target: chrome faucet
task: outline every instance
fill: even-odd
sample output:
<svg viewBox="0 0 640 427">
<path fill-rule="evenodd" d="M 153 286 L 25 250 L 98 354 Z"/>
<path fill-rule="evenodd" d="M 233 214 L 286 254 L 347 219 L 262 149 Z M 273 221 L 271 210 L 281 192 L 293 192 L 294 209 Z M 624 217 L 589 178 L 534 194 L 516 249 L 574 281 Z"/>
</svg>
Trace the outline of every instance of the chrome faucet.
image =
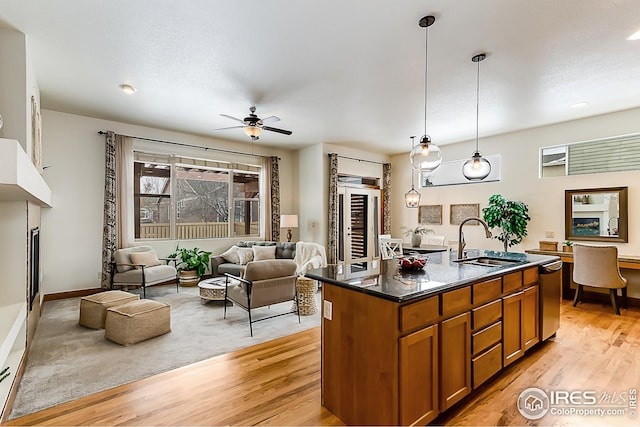
<svg viewBox="0 0 640 427">
<path fill-rule="evenodd" d="M 464 224 L 469 221 L 475 220 L 479 222 L 484 226 L 486 234 L 486 238 L 491 238 L 492 234 L 487 223 L 480 218 L 476 217 L 470 217 L 462 221 L 459 226 L 459 233 L 458 238 L 459 242 L 458 247 L 458 259 L 463 259 L 464 253 L 464 248 L 466 244 L 462 230 Z"/>
</svg>

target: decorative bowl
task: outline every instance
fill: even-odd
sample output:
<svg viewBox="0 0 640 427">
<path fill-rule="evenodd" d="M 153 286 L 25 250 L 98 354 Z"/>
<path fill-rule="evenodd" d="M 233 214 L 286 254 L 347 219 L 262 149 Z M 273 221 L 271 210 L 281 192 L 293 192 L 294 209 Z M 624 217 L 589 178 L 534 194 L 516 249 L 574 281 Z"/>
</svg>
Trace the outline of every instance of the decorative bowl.
<svg viewBox="0 0 640 427">
<path fill-rule="evenodd" d="M 406 257 L 401 257 L 397 258 L 397 264 L 399 269 L 407 271 L 415 271 L 422 270 L 427 263 L 428 259 L 417 257 L 411 256 Z"/>
</svg>

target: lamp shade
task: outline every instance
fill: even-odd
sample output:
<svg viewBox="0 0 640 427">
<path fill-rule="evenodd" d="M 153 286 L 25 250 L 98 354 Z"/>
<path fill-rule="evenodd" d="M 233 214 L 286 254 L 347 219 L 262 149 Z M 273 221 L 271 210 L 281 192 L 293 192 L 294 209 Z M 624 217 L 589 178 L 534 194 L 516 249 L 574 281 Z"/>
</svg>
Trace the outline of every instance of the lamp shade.
<svg viewBox="0 0 640 427">
<path fill-rule="evenodd" d="M 281 227 L 282 228 L 297 228 L 298 226 L 298 215 L 292 214 L 288 214 L 290 215 L 281 215 L 280 219 Z"/>
<path fill-rule="evenodd" d="M 252 137 L 252 138 L 261 136 L 261 128 L 260 128 L 256 126 L 245 126 L 243 129 L 246 135 Z"/>
<path fill-rule="evenodd" d="M 422 137 L 420 144 L 413 148 L 410 154 L 410 161 L 413 169 L 419 172 L 430 173 L 439 167 L 442 162 L 442 156 L 440 148 L 431 142 L 430 136 L 426 135 Z"/>
</svg>

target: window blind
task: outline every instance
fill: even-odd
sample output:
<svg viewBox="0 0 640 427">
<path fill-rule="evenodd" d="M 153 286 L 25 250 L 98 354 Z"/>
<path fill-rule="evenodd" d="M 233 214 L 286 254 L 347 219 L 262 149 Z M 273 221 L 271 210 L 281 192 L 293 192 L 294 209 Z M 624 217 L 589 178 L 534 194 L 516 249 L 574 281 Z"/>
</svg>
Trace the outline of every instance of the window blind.
<svg viewBox="0 0 640 427">
<path fill-rule="evenodd" d="M 608 138 L 571 145 L 569 145 L 568 168 L 568 174 L 573 175 L 614 172 L 630 171 L 640 169 L 640 134 L 628 135 L 628 136 Z"/>
</svg>

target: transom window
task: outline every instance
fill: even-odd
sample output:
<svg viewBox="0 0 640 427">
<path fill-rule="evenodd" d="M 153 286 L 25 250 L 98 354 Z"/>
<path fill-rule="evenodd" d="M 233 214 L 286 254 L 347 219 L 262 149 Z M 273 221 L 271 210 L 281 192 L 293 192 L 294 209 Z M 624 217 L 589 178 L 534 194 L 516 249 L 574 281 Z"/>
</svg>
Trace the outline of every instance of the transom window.
<svg viewBox="0 0 640 427">
<path fill-rule="evenodd" d="M 222 238 L 241 236 L 260 236 L 260 168 L 256 166 L 235 164 L 204 160 L 152 155 L 136 152 L 134 166 L 134 199 L 135 239 L 176 239 L 180 240 Z"/>
</svg>

